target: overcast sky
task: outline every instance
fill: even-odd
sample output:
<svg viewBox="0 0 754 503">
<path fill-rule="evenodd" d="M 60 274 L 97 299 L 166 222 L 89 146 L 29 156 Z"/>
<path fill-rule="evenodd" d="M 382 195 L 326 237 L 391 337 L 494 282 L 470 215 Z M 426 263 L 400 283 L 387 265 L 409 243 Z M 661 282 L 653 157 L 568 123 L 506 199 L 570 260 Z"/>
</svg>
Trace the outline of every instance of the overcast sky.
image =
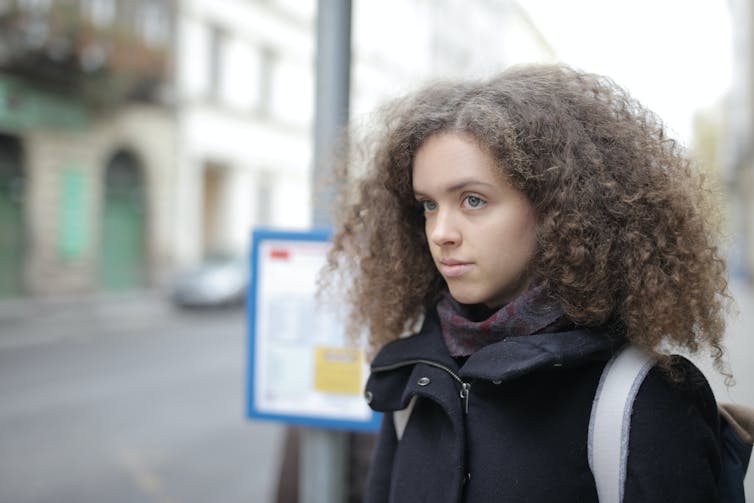
<svg viewBox="0 0 754 503">
<path fill-rule="evenodd" d="M 689 143 L 691 135 L 691 116 L 696 109 L 707 107 L 719 100 L 731 85 L 732 43 L 731 20 L 727 0 L 519 0 L 555 49 L 561 60 L 576 67 L 610 76 L 647 106 L 659 114 L 684 143 Z"/>
</svg>

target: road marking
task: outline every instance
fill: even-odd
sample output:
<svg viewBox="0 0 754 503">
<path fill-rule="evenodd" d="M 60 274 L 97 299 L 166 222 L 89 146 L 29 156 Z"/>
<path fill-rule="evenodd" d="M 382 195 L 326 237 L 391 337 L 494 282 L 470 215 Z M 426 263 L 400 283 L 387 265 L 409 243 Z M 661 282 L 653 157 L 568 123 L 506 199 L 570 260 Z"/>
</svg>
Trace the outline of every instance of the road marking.
<svg viewBox="0 0 754 503">
<path fill-rule="evenodd" d="M 158 475 L 149 468 L 146 458 L 149 453 L 136 451 L 131 449 L 120 449 L 118 457 L 129 473 L 138 487 L 153 498 L 153 501 L 160 503 L 177 503 L 177 500 L 165 492 L 163 485 Z M 151 453 L 151 457 L 159 457 L 159 454 Z"/>
</svg>

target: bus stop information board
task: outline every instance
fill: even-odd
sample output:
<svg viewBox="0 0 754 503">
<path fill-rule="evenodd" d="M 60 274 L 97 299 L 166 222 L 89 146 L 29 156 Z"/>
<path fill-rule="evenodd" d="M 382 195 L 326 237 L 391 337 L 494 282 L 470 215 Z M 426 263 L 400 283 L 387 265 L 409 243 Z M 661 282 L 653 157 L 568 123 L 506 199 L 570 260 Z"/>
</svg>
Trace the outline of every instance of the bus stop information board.
<svg viewBox="0 0 754 503">
<path fill-rule="evenodd" d="M 377 430 L 380 417 L 370 409 L 362 396 L 368 372 L 362 349 L 347 345 L 342 324 L 336 315 L 334 306 L 328 305 L 326 299 L 316 300 L 316 282 L 318 273 L 325 263 L 330 241 L 326 231 L 300 232 L 283 232 L 268 230 L 255 230 L 252 235 L 251 278 L 247 303 L 248 323 L 248 366 L 247 411 L 250 418 L 269 419 L 329 428 L 352 430 Z"/>
</svg>

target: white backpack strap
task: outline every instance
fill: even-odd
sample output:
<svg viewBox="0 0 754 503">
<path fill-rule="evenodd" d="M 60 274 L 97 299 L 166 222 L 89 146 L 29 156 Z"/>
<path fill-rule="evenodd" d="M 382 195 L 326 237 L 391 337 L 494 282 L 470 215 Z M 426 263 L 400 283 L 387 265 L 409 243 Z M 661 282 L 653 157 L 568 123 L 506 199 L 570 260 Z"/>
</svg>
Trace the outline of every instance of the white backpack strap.
<svg viewBox="0 0 754 503">
<path fill-rule="evenodd" d="M 633 403 L 640 386 L 648 372 L 655 364 L 654 359 L 634 345 L 626 345 L 613 356 L 604 369 L 596 392 L 592 408 L 588 436 L 588 461 L 595 480 L 599 503 L 621 503 L 623 498 L 627 464 L 630 423 Z"/>
<path fill-rule="evenodd" d="M 399 442 L 402 437 L 413 409 L 417 400 L 417 396 L 413 396 L 410 401 L 407 407 L 404 409 L 393 412 L 393 419 L 397 438 Z"/>
</svg>

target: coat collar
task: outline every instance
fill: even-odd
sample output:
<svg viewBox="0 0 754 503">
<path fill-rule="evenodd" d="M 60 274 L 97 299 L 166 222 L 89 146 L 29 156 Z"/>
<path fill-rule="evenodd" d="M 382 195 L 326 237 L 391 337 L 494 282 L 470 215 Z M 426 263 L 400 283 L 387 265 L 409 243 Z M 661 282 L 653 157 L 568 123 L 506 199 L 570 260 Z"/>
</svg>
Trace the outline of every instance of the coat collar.
<svg viewBox="0 0 754 503">
<path fill-rule="evenodd" d="M 461 367 L 449 353 L 442 337 L 439 320 L 436 311 L 432 310 L 427 316 L 421 329 L 417 334 L 391 342 L 380 350 L 371 365 L 373 372 L 422 361 L 429 361 L 447 367 L 466 380 L 477 378 L 496 381 L 505 381 L 540 370 L 570 368 L 597 361 L 607 361 L 615 350 L 625 342 L 624 337 L 612 335 L 605 329 L 581 327 L 567 331 L 520 336 L 512 336 L 484 347 L 469 357 Z"/>
<path fill-rule="evenodd" d="M 419 360 L 428 360 L 445 366 L 454 370 L 458 370 L 459 365 L 449 353 L 442 337 L 440 322 L 436 310 L 432 309 L 426 316 L 420 331 L 413 335 L 393 341 L 382 347 L 371 363 L 371 367 L 373 371 L 383 367 L 392 367 L 403 363 L 407 364 Z"/>
</svg>

